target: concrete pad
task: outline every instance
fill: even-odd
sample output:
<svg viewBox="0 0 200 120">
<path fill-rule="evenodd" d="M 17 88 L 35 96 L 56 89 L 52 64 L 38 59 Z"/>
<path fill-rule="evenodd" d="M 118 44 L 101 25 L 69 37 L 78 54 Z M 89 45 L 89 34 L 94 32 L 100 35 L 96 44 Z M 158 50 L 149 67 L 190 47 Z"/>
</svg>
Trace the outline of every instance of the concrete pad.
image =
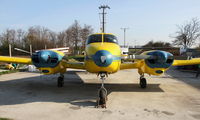
<svg viewBox="0 0 200 120">
<path fill-rule="evenodd" d="M 109 93 L 108 98 L 107 109 L 94 108 L 97 95 L 97 91 L 100 86 L 100 81 L 95 74 L 91 74 L 84 71 L 70 70 L 65 75 L 65 84 L 63 88 L 57 88 L 56 85 L 58 75 L 43 76 L 38 73 L 22 72 L 8 74 L 0 76 L 0 117 L 11 118 L 15 120 L 53 120 L 57 119 L 78 120 L 78 119 L 85 120 L 99 120 L 103 119 L 108 120 L 112 119 L 117 120 L 173 120 L 196 120 L 200 119 L 200 79 L 195 79 L 195 73 L 180 72 L 173 69 L 170 70 L 165 74 L 161 76 L 146 76 L 148 83 L 148 87 L 145 89 L 141 89 L 138 84 L 139 83 L 137 70 L 126 70 L 110 75 L 106 81 L 106 87 Z"/>
<path fill-rule="evenodd" d="M 0 69 L 0 72 L 9 71 L 9 70 Z"/>
</svg>

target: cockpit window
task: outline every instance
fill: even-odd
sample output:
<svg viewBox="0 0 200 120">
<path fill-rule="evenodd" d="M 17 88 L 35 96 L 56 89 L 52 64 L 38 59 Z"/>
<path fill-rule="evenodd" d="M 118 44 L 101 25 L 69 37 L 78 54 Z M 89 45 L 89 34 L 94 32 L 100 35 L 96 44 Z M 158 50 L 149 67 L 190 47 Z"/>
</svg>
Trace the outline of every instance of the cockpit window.
<svg viewBox="0 0 200 120">
<path fill-rule="evenodd" d="M 102 38 L 102 34 L 95 34 L 97 35 L 92 35 L 88 37 L 86 44 L 88 44 L 98 42 L 102 42 Z M 118 43 L 117 39 L 114 35 L 110 35 L 107 34 L 103 35 L 104 37 L 104 42 L 116 43 L 117 44 Z"/>
</svg>

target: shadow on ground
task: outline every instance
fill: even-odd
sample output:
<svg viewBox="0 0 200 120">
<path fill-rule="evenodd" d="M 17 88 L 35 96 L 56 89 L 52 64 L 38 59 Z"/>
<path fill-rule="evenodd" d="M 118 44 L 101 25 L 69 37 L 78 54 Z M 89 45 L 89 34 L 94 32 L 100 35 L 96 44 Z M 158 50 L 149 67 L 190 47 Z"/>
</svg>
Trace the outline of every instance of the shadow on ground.
<svg viewBox="0 0 200 120">
<path fill-rule="evenodd" d="M 97 95 L 98 88 L 101 86 L 99 83 L 84 83 L 82 79 L 75 73 L 78 71 L 69 71 L 71 72 L 67 72 L 67 74 L 65 78 L 65 83 L 64 87 L 60 88 L 57 88 L 56 83 L 56 78 L 41 79 L 41 77 L 32 77 L 7 81 L 1 81 L 0 84 L 0 105 L 6 105 L 21 104 L 35 102 L 48 102 L 69 103 L 74 105 L 83 106 L 94 106 Z M 159 84 L 149 84 L 147 89 L 141 89 L 138 84 L 120 84 L 110 83 L 108 84 L 104 84 L 107 89 L 109 94 L 112 92 L 164 92 L 159 86 Z M 68 80 L 68 79 L 73 79 L 69 81 Z M 77 72 L 81 72 L 83 71 L 79 71 Z"/>
<path fill-rule="evenodd" d="M 183 71 L 179 70 L 178 71 L 175 67 L 171 67 L 173 68 L 170 68 L 170 70 L 166 71 L 166 79 L 168 76 L 168 78 L 170 77 L 175 79 L 179 81 L 181 81 L 194 87 L 200 89 L 200 75 L 197 79 L 196 76 L 196 72 Z"/>
</svg>

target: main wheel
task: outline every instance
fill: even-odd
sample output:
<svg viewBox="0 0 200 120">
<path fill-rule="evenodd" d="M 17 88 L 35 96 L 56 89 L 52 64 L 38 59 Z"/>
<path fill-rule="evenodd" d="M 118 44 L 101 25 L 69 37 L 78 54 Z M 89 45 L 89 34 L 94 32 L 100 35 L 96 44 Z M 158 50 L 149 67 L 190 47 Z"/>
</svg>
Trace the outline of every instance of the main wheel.
<svg viewBox="0 0 200 120">
<path fill-rule="evenodd" d="M 58 87 L 63 87 L 64 83 L 64 78 L 62 77 L 58 77 L 57 84 Z"/>
<path fill-rule="evenodd" d="M 140 87 L 142 88 L 146 88 L 147 84 L 146 79 L 145 78 L 141 78 L 140 81 Z"/>
</svg>

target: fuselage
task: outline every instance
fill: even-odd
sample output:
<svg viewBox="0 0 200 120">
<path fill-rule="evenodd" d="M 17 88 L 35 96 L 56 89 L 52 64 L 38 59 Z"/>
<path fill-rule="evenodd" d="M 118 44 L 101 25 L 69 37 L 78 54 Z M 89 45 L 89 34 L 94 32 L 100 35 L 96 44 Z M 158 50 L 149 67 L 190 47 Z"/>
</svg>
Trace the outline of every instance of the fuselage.
<svg viewBox="0 0 200 120">
<path fill-rule="evenodd" d="M 89 36 L 87 41 L 85 51 L 86 51 L 85 62 L 85 66 L 87 71 L 93 73 L 101 73 L 99 72 L 113 73 L 117 72 L 120 68 L 121 60 L 121 52 L 120 47 L 118 44 L 117 39 L 114 35 L 106 33 L 100 33 L 96 34 L 93 34 Z"/>
</svg>

